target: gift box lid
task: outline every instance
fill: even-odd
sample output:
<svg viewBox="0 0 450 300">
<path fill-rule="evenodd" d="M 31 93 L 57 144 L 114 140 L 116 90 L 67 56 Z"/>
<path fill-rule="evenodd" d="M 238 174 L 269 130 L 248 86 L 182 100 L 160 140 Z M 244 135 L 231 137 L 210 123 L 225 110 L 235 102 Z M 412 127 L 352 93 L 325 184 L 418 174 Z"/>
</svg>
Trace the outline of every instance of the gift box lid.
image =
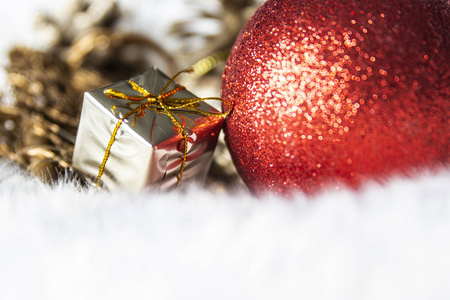
<svg viewBox="0 0 450 300">
<path fill-rule="evenodd" d="M 145 116 L 138 117 L 133 127 L 132 126 L 135 116 L 130 116 L 122 126 L 126 124 L 136 132 L 142 138 L 152 145 L 156 145 L 166 140 L 175 134 L 178 134 L 178 130 L 174 125 L 171 119 L 160 109 L 158 113 L 155 108 L 144 110 Z M 99 104 L 99 108 L 107 111 L 107 113 L 112 114 L 111 109 L 115 106 L 114 112 L 116 118 L 119 118 L 127 113 L 132 108 L 145 103 L 145 100 L 139 101 L 134 101 L 122 99 L 114 99 L 104 94 L 105 89 L 113 89 L 130 96 L 140 96 L 138 92 L 132 89 L 128 81 L 121 81 L 110 85 L 87 93 Z M 153 94 L 158 95 L 170 79 L 168 76 L 155 67 L 129 79 Z M 188 133 L 190 128 L 195 125 L 197 118 L 205 118 L 187 110 L 179 109 L 181 110 L 171 110 L 174 116 L 184 127 Z M 169 97 L 174 99 L 183 98 L 194 98 L 198 97 L 185 89 L 182 89 Z M 201 102 L 196 104 L 200 110 L 212 113 L 221 113 L 205 102 Z M 171 82 L 165 92 L 169 92 L 178 86 L 175 82 Z M 127 107 L 127 103 L 132 103 L 131 107 Z"/>
</svg>

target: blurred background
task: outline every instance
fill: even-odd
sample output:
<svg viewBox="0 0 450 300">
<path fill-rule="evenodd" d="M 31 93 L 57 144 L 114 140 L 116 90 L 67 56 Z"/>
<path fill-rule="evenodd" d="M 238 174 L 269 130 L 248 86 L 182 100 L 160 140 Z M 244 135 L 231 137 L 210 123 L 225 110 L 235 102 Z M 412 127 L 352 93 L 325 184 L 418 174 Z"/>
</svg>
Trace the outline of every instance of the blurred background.
<svg viewBox="0 0 450 300">
<path fill-rule="evenodd" d="M 155 1 L 123 0 L 119 1 L 103 0 L 78 0 L 59 2 L 48 0 L 18 0 L 14 1 L 3 1 L 0 5 L 2 11 L 0 43 L 2 99 L 0 109 L 0 156 L 12 160 L 46 181 L 55 180 L 62 172 L 83 180 L 83 175 L 71 173 L 71 158 L 78 122 L 83 92 L 99 88 L 114 82 L 129 78 L 155 65 L 170 76 L 183 69 L 194 65 L 195 75 L 182 77 L 180 82 L 199 97 L 212 97 L 220 95 L 221 74 L 229 51 L 241 29 L 263 0 L 177 0 Z M 242 187 L 221 137 L 206 185 L 217 191 L 226 191 L 233 187 Z"/>
<path fill-rule="evenodd" d="M 157 1 L 121 0 L 117 1 L 107 0 L 76 0 L 57 2 L 50 0 L 20 0 L 12 2 L 4 0 L 0 5 L 3 13 L 0 22 L 2 29 L 0 49 L 4 66 L 7 52 L 15 45 L 24 45 L 43 50 L 62 42 L 68 43 L 73 39 L 79 38 L 88 31 L 101 28 L 106 28 L 120 32 L 131 32 L 142 35 L 154 41 L 168 52 L 176 57 L 176 63 L 188 63 L 202 56 L 209 55 L 211 51 L 217 51 L 230 45 L 248 18 L 263 1 L 259 0 L 175 0 Z"/>
</svg>

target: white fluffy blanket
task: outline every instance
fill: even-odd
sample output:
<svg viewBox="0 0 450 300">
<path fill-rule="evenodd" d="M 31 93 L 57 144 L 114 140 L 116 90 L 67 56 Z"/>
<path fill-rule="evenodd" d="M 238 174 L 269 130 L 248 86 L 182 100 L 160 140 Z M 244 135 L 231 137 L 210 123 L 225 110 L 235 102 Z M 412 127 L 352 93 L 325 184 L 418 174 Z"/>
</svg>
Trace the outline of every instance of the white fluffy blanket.
<svg viewBox="0 0 450 300">
<path fill-rule="evenodd" d="M 306 299 L 379 300 L 402 299 L 450 299 L 450 170 L 433 175 L 425 174 L 419 179 L 395 179 L 385 186 L 374 185 L 359 193 L 344 190 L 320 195 L 311 200 L 299 195 L 291 202 L 271 197 L 257 200 L 243 191 L 232 195 L 215 195 L 193 186 L 187 193 L 152 194 L 148 192 L 135 195 L 81 190 L 71 184 L 61 184 L 49 187 L 25 175 L 8 162 L 0 164 L 0 300 L 80 299 L 184 299 Z M 1 24 L 6 28 L 0 37 L 1 62 L 5 64 L 5 51 L 17 42 L 40 46 L 40 37 L 31 26 L 36 14 L 35 8 L 65 6 L 64 1 L 58 3 L 52 0 L 3 1 Z M 161 40 L 165 32 L 161 24 L 190 12 L 179 5 L 185 1 L 160 1 L 118 0 L 139 15 L 129 19 L 129 27 L 147 30 L 149 14 Z M 155 4 L 168 5 L 167 9 L 155 8 Z M 0 82 L 4 81 L 4 72 L 0 72 Z"/>
<path fill-rule="evenodd" d="M 194 186 L 186 193 L 155 194 L 148 192 L 135 195 L 81 190 L 72 184 L 59 184 L 49 187 L 25 175 L 10 163 L 4 162 L 0 164 L 0 299 L 273 299 L 450 299 L 450 170 L 433 175 L 425 174 L 419 179 L 395 179 L 385 186 L 374 185 L 359 193 L 346 190 L 323 194 L 311 200 L 299 195 L 292 202 L 270 197 L 256 199 L 244 192 L 231 195 L 215 195 Z"/>
</svg>

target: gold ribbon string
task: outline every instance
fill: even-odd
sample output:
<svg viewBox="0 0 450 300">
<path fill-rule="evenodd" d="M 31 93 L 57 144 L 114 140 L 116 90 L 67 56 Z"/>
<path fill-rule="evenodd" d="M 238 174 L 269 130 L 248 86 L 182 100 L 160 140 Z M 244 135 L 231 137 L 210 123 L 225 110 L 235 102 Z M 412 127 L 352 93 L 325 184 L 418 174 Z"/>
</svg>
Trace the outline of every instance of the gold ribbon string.
<svg viewBox="0 0 450 300">
<path fill-rule="evenodd" d="M 163 113 L 167 115 L 178 129 L 184 140 L 183 150 L 183 154 L 180 158 L 181 162 L 180 172 L 177 176 L 177 188 L 184 173 L 187 156 L 187 150 L 188 136 L 186 131 L 182 124 L 176 119 L 174 110 L 185 110 L 190 113 L 206 117 L 224 117 L 228 115 L 229 111 L 222 113 L 212 113 L 201 110 L 194 107 L 199 103 L 208 100 L 217 100 L 223 102 L 229 106 L 228 102 L 221 98 L 216 97 L 200 98 L 196 97 L 192 98 L 169 98 L 173 95 L 186 88 L 183 86 L 179 86 L 170 91 L 166 92 L 169 86 L 180 74 L 193 72 L 193 67 L 179 72 L 171 78 L 157 95 L 148 92 L 145 88 L 130 80 L 128 82 L 133 90 L 139 93 L 139 96 L 131 96 L 113 89 L 105 89 L 104 94 L 110 98 L 128 100 L 132 100 L 126 104 L 129 107 L 134 104 L 141 104 L 132 109 L 120 118 L 117 122 L 107 146 L 96 180 L 96 185 L 99 186 L 101 178 L 104 173 L 106 164 L 109 158 L 111 149 L 118 131 L 123 122 L 134 115 L 134 120 L 132 126 L 134 126 L 137 118 L 144 116 L 147 109 L 155 110 L 158 113 Z M 113 106 L 111 110 L 113 113 L 117 106 Z"/>
</svg>

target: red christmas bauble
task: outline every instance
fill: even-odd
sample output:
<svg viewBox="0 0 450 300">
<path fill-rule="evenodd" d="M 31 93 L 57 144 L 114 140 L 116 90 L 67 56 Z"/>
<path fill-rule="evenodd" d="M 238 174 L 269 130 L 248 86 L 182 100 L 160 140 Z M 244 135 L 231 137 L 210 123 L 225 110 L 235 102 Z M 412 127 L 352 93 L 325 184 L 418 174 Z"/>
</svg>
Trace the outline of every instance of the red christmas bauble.
<svg viewBox="0 0 450 300">
<path fill-rule="evenodd" d="M 226 141 L 238 171 L 249 188 L 258 195 L 266 191 L 289 195 L 297 189 L 311 194 L 324 188 L 345 186 L 358 187 L 369 179 L 384 180 L 394 174 L 411 173 L 425 168 L 435 169 L 449 164 L 450 39 L 450 5 L 448 1 L 432 0 L 360 0 L 268 0 L 256 13 L 242 30 L 232 50 L 223 75 L 222 97 L 230 103 L 231 112 L 225 123 Z"/>
</svg>

